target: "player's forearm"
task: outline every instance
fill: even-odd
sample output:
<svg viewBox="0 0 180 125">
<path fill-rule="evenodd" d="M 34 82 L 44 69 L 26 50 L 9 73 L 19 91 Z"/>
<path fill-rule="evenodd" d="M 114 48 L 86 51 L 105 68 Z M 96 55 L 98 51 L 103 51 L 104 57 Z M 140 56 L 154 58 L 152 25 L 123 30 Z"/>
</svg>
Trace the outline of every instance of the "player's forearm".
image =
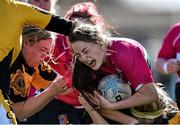
<svg viewBox="0 0 180 125">
<path fill-rule="evenodd" d="M 154 84 L 152 83 L 148 83 L 150 84 L 144 84 L 135 94 L 128 98 L 124 100 L 114 103 L 112 103 L 111 108 L 112 109 L 114 110 L 123 109 L 139 106 L 146 104 L 149 104 L 158 100 L 158 96 L 157 91 Z"/>
<path fill-rule="evenodd" d="M 95 110 L 89 110 L 86 112 L 88 112 L 93 121 L 93 124 L 108 124 L 106 120 Z"/>
<path fill-rule="evenodd" d="M 115 121 L 119 123 L 130 124 L 134 124 L 139 122 L 134 118 L 119 111 L 113 110 L 103 110 L 101 111 L 100 111 L 103 116 L 111 120 Z"/>
<path fill-rule="evenodd" d="M 53 92 L 49 91 L 49 89 L 46 90 L 40 94 L 36 96 L 29 98 L 28 100 L 16 103 L 13 104 L 12 107 L 13 110 L 16 115 L 17 118 L 22 119 L 26 118 L 31 116 L 39 111 L 45 106 L 53 99 L 55 95 L 51 93 Z"/>
<path fill-rule="evenodd" d="M 53 15 L 49 23 L 48 24 L 45 28 L 47 30 L 62 34 L 68 36 L 70 33 L 72 29 L 72 28 L 75 24 L 75 23 L 69 20 L 62 18 L 63 17 Z"/>
<path fill-rule="evenodd" d="M 162 58 L 158 58 L 155 62 L 155 66 L 158 72 L 162 73 L 163 74 L 168 74 L 166 73 L 165 73 L 163 67 L 166 61 L 166 60 Z"/>
</svg>

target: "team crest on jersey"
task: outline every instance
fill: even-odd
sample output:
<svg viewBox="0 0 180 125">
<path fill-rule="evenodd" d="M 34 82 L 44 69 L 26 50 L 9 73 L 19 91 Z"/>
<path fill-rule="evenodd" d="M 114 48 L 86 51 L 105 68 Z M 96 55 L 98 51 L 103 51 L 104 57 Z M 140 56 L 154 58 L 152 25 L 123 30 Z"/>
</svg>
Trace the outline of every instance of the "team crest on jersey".
<svg viewBox="0 0 180 125">
<path fill-rule="evenodd" d="M 28 84 L 31 80 L 32 82 L 32 77 L 25 72 L 24 72 L 25 70 L 23 70 L 23 73 L 19 68 L 16 72 L 16 73 L 11 74 L 10 83 L 10 88 L 12 88 L 15 95 L 22 95 L 20 96 L 25 97 L 27 95 L 28 89 L 30 84 Z M 24 69 L 24 67 L 22 68 Z"/>
</svg>

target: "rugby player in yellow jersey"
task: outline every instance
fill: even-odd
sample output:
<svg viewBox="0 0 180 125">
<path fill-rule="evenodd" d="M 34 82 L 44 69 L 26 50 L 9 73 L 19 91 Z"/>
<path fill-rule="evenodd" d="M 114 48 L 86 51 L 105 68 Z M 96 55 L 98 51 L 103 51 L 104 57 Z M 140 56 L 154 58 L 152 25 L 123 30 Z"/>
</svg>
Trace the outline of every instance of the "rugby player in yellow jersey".
<svg viewBox="0 0 180 125">
<path fill-rule="evenodd" d="M 29 25 L 30 24 L 35 25 L 43 29 L 59 33 L 66 35 L 69 35 L 70 32 L 72 27 L 75 23 L 72 22 L 64 19 L 58 16 L 53 15 L 47 11 L 41 9 L 29 4 L 13 0 L 0 0 L 0 52 L 0 109 L 2 109 L 1 106 L 2 107 L 8 112 L 9 117 L 12 117 L 12 113 L 10 113 L 9 114 L 10 110 L 3 98 L 8 99 L 9 89 L 9 84 L 10 84 L 8 80 L 10 76 L 10 69 L 14 61 L 15 61 L 21 50 L 22 43 L 21 39 L 21 35 L 23 27 L 27 24 Z M 57 84 L 60 84 L 61 78 Z M 1 113 L 1 117 L 2 119 L 2 115 Z M 0 122 L 1 124 L 1 119 Z"/>
</svg>

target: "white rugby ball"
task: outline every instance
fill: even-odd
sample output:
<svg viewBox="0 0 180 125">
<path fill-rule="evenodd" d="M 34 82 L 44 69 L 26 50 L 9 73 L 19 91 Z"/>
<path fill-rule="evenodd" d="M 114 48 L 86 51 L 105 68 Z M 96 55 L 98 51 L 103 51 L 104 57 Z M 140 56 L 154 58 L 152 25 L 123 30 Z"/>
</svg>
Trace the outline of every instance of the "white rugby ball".
<svg viewBox="0 0 180 125">
<path fill-rule="evenodd" d="M 102 78 L 98 86 L 98 90 L 101 95 L 111 102 L 116 102 L 127 98 L 131 96 L 132 94 L 132 92 L 129 84 L 128 83 L 124 83 L 122 79 L 116 74 L 113 74 L 109 75 L 105 76 L 107 77 Z"/>
</svg>

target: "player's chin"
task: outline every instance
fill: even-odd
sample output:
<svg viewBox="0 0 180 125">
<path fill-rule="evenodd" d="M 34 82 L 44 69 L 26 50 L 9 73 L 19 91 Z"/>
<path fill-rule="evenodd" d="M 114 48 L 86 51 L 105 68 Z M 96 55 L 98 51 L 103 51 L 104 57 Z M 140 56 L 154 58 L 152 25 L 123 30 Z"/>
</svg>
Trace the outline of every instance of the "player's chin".
<svg viewBox="0 0 180 125">
<path fill-rule="evenodd" d="M 101 61 L 96 61 L 96 65 L 91 69 L 95 70 L 99 70 L 102 65 L 103 62 Z"/>
<path fill-rule="evenodd" d="M 33 65 L 35 64 L 31 62 L 27 62 L 28 66 L 31 67 L 36 67 Z"/>
<path fill-rule="evenodd" d="M 91 68 L 96 71 L 100 69 L 100 64 L 99 66 L 97 65 L 93 67 L 91 67 Z"/>
<path fill-rule="evenodd" d="M 38 61 L 37 63 L 33 63 L 32 66 L 33 67 L 37 67 L 40 63 Z"/>
</svg>

